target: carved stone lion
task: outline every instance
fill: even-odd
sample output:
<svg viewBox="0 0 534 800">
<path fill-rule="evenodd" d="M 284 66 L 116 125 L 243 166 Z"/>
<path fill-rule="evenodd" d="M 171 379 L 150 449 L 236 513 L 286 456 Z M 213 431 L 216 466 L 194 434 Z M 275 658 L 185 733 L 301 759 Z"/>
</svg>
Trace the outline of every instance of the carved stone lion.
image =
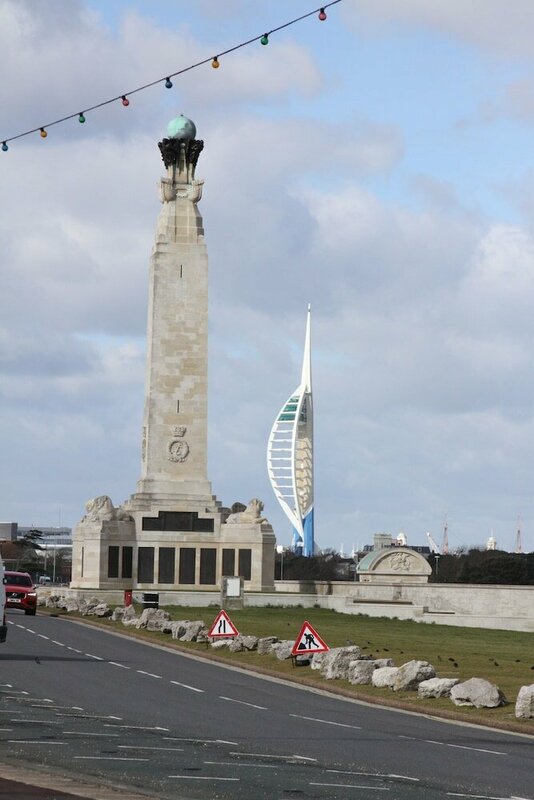
<svg viewBox="0 0 534 800">
<path fill-rule="evenodd" d="M 266 518 L 261 516 L 264 506 L 263 502 L 256 498 L 249 502 L 244 511 L 230 514 L 226 520 L 226 524 L 259 524 L 267 521 Z"/>
<path fill-rule="evenodd" d="M 109 521 L 128 521 L 133 518 L 121 509 L 114 507 L 112 501 L 109 496 L 99 496 L 90 500 L 85 504 L 86 514 L 81 521 L 83 523 Z"/>
</svg>

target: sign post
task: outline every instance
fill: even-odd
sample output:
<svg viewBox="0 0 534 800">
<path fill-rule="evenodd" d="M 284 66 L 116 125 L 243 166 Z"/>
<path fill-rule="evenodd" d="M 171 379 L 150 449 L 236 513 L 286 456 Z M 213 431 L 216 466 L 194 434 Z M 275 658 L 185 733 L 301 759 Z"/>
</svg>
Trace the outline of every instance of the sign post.
<svg viewBox="0 0 534 800">
<path fill-rule="evenodd" d="M 229 638 L 238 636 L 239 634 L 237 629 L 230 619 L 227 613 L 223 610 L 221 610 L 212 624 L 208 633 L 208 638 Z"/>
<path fill-rule="evenodd" d="M 316 653 L 325 652 L 329 650 L 328 646 L 311 625 L 309 622 L 305 621 L 302 626 L 298 636 L 295 641 L 291 654 L 292 657 L 303 655 L 312 655 Z"/>
</svg>

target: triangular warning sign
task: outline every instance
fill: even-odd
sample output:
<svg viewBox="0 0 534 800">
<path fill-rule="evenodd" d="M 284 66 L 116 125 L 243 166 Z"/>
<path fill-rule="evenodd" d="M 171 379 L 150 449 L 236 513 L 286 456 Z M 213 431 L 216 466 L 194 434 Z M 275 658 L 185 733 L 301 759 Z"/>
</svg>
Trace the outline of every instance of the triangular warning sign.
<svg viewBox="0 0 534 800">
<path fill-rule="evenodd" d="M 302 654 L 311 653 L 325 652 L 329 650 L 329 648 L 311 625 L 306 621 L 305 621 L 296 640 L 291 653 L 293 656 Z"/>
<path fill-rule="evenodd" d="M 238 630 L 231 621 L 227 613 L 223 610 L 221 610 L 215 619 L 208 633 L 208 637 L 214 638 L 217 637 L 233 637 L 238 635 Z"/>
</svg>

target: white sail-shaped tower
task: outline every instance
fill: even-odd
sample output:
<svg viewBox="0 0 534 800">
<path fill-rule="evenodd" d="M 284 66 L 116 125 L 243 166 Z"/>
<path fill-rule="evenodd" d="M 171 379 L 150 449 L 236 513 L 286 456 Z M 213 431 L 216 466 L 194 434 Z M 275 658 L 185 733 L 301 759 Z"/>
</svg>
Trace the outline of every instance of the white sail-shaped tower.
<svg viewBox="0 0 534 800">
<path fill-rule="evenodd" d="M 313 467 L 313 411 L 311 369 L 311 309 L 308 305 L 304 353 L 301 380 L 300 384 L 284 404 L 278 414 L 272 427 L 268 442 L 267 457 L 268 473 L 274 493 L 282 509 L 292 524 L 294 532 L 293 541 L 294 548 L 306 556 L 314 555 L 314 516 Z"/>
</svg>

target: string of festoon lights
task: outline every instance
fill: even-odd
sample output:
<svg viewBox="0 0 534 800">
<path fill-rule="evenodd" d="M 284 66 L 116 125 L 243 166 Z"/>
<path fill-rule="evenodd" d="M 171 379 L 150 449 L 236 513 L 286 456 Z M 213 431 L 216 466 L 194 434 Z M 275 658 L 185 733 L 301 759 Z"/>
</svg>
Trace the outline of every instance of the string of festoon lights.
<svg viewBox="0 0 534 800">
<path fill-rule="evenodd" d="M 54 126 L 76 118 L 80 124 L 86 123 L 87 114 L 105 106 L 120 101 L 124 107 L 130 106 L 130 96 L 162 83 L 166 89 L 170 89 L 174 86 L 171 79 L 210 63 L 212 68 L 217 69 L 221 66 L 220 58 L 258 41 L 263 47 L 269 44 L 271 35 L 277 32 L 289 27 L 309 17 L 316 15 L 321 22 L 327 19 L 326 9 L 341 2 L 341 0 L 332 0 L 316 9 L 284 23 L 262 34 L 242 42 L 207 58 L 171 73 L 166 76 L 137 87 L 117 96 L 103 101 L 87 108 L 54 120 L 48 123 L 4 139 L 0 138 L 2 151 L 7 152 L 9 148 L 8 143 L 35 133 L 39 133 L 42 139 L 47 139 L 49 129 Z"/>
</svg>

